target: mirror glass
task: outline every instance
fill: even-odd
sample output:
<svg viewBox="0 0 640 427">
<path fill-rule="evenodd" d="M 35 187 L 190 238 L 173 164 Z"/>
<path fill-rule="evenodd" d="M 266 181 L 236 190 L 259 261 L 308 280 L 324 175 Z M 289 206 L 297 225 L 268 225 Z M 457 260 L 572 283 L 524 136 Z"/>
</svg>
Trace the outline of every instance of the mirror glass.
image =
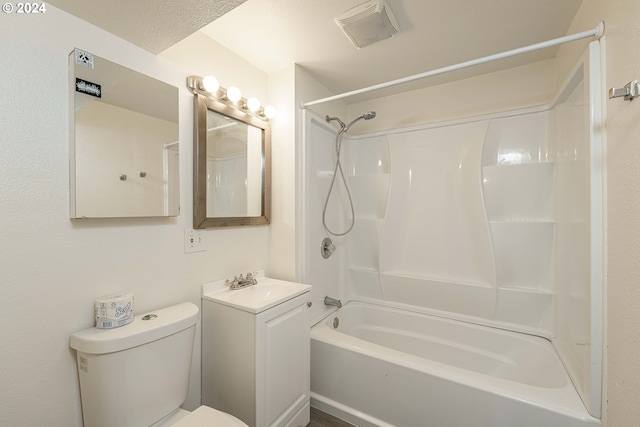
<svg viewBox="0 0 640 427">
<path fill-rule="evenodd" d="M 86 52 L 76 49 L 69 57 L 70 67 L 71 143 L 70 150 L 71 218 L 148 217 L 177 216 L 179 212 L 178 121 L 178 88 Z"/>
<path fill-rule="evenodd" d="M 195 93 L 196 119 L 196 128 L 194 182 L 194 228 L 201 228 L 221 226 L 256 225 L 269 224 L 269 153 L 270 131 L 268 122 L 252 116 L 211 98 Z"/>
<path fill-rule="evenodd" d="M 207 194 L 212 197 L 207 197 L 206 216 L 215 218 L 230 217 L 261 216 L 262 205 L 262 129 L 255 127 L 208 109 L 207 116 Z"/>
</svg>

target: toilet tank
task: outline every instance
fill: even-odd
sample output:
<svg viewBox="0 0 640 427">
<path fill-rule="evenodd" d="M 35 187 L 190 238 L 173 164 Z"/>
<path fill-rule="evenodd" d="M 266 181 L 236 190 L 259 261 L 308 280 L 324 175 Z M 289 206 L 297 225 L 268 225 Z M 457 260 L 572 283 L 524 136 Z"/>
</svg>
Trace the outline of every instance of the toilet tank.
<svg viewBox="0 0 640 427">
<path fill-rule="evenodd" d="M 76 350 L 81 393 L 84 427 L 135 427 L 148 426 L 168 415 L 182 404 L 187 397 L 193 347 L 198 311 L 198 307 L 191 303 L 184 303 L 135 316 L 133 323 L 114 329 L 102 329 L 92 328 L 73 333 L 69 345 Z"/>
</svg>

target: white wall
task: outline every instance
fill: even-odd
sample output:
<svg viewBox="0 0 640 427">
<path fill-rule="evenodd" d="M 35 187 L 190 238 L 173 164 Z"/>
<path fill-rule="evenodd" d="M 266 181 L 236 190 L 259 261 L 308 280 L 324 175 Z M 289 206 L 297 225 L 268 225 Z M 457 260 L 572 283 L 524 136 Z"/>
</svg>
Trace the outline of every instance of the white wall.
<svg viewBox="0 0 640 427">
<path fill-rule="evenodd" d="M 98 296 L 124 291 L 135 293 L 136 311 L 140 312 L 185 301 L 200 303 L 200 285 L 242 272 L 267 268 L 270 227 L 211 229 L 204 232 L 208 251 L 184 255 L 184 230 L 191 227 L 192 209 L 193 100 L 185 85 L 186 76 L 191 73 L 47 4 L 47 14 L 37 16 L 3 15 L 0 27 L 0 110 L 2 125 L 0 136 L 0 320 L 0 424 L 11 426 L 81 426 L 81 408 L 74 352 L 68 347 L 70 333 L 93 325 L 93 303 Z M 179 87 L 181 203 L 181 216 L 171 219 L 69 220 L 69 171 L 68 54 L 77 47 Z M 187 409 L 200 403 L 200 343 L 197 337 Z M 265 75 L 258 84 L 251 83 L 256 74 L 246 65 L 235 74 L 248 79 L 231 83 L 221 78 L 222 85 L 236 84 L 242 88 L 255 84 L 256 92 L 267 93 Z"/>
</svg>

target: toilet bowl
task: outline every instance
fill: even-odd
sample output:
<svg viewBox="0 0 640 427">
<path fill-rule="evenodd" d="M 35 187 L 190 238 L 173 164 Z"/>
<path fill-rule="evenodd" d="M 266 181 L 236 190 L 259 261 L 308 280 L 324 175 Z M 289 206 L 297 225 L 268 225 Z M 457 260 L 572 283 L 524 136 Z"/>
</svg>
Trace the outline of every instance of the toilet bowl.
<svg viewBox="0 0 640 427">
<path fill-rule="evenodd" d="M 149 427 L 202 427 L 206 426 L 225 427 L 248 427 L 246 424 L 231 415 L 204 405 L 202 405 L 192 412 L 190 412 L 180 409 L 173 415 Z"/>
<path fill-rule="evenodd" d="M 180 408 L 187 396 L 196 323 L 199 310 L 195 304 L 184 303 L 136 316 L 133 322 L 115 329 L 103 329 L 91 328 L 76 332 L 70 337 L 70 347 L 76 349 L 84 427 L 202 427 L 206 426 L 227 427 L 248 427 L 245 423 L 231 415 L 206 406 L 201 406 L 190 413 Z"/>
</svg>

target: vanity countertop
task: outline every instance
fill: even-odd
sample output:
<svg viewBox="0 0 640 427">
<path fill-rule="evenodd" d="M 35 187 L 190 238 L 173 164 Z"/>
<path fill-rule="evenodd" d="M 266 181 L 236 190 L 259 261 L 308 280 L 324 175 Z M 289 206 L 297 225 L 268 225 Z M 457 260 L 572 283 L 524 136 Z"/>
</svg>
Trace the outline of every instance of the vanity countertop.
<svg viewBox="0 0 640 427">
<path fill-rule="evenodd" d="M 202 285 L 202 299 L 218 303 L 256 314 L 310 291 L 311 285 L 258 276 L 256 285 L 248 286 L 240 289 L 232 290 L 226 285 L 224 280 L 209 283 Z"/>
</svg>

